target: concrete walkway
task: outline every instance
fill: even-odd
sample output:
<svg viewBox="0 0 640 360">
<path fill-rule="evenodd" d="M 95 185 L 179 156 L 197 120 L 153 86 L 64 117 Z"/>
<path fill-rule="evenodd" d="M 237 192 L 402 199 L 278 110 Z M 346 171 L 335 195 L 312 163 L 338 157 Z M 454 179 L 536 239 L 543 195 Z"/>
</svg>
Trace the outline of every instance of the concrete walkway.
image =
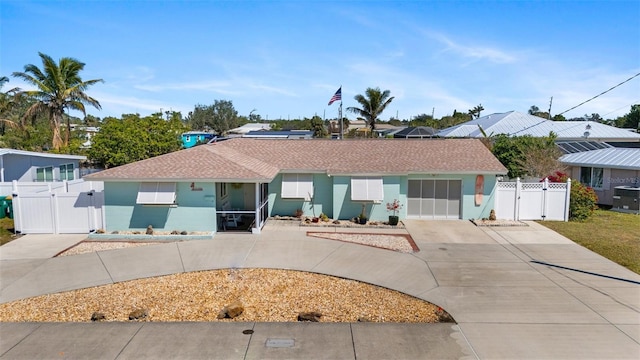
<svg viewBox="0 0 640 360">
<path fill-rule="evenodd" d="M 30 235 L 0 247 L 0 303 L 38 295 L 146 277 L 209 269 L 258 267 L 303 270 L 359 280 L 397 290 L 437 304 L 452 314 L 458 324 L 197 323 L 0 323 L 0 358 L 98 358 L 102 359 L 159 358 L 283 359 L 287 358 L 364 359 L 640 359 L 640 276 L 602 257 L 535 223 L 525 227 L 479 228 L 466 221 L 405 221 L 407 229 L 420 249 L 416 254 L 406 254 L 336 241 L 307 237 L 304 232 L 317 229 L 268 224 L 260 236 L 227 233 L 217 234 L 213 240 L 171 243 L 50 259 L 50 255 L 69 247 L 66 243 L 37 255 L 35 250 L 24 252 L 32 240 Z M 242 330 L 253 330 L 253 334 L 244 334 Z"/>
</svg>

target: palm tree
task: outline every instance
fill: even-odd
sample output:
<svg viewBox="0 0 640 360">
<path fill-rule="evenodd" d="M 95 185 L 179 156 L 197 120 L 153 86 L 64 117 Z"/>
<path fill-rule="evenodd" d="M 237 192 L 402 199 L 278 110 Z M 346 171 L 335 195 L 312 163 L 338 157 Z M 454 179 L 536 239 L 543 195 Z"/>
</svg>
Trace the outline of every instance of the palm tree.
<svg viewBox="0 0 640 360">
<path fill-rule="evenodd" d="M 42 114 L 48 117 L 53 134 L 52 146 L 56 150 L 68 145 L 70 131 L 69 118 L 66 122 L 67 127 L 64 142 L 61 137 L 60 132 L 65 109 L 81 110 L 86 117 L 85 103 L 101 110 L 100 102 L 84 93 L 90 86 L 103 81 L 102 79 L 83 81 L 79 75 L 84 68 L 85 64 L 73 58 L 65 57 L 60 59 L 57 64 L 49 55 L 39 53 L 43 66 L 43 70 L 32 64 L 26 65 L 23 72 L 13 72 L 13 76 L 19 78 L 36 87 L 38 90 L 22 91 L 21 93 L 33 98 L 37 101 L 25 112 L 24 119 Z"/>
<path fill-rule="evenodd" d="M 5 92 L 0 92 L 0 134 L 4 136 L 5 125 L 8 125 L 12 127 L 16 127 L 19 125 L 17 121 L 13 121 L 8 118 L 11 117 L 12 109 L 16 106 L 18 97 L 17 94 L 19 93 L 20 89 L 16 87 L 9 90 Z M 9 80 L 5 75 L 0 78 L 0 90 Z"/>
<path fill-rule="evenodd" d="M 378 87 L 374 88 L 367 88 L 365 92 L 366 97 L 358 93 L 354 98 L 361 106 L 361 108 L 355 107 L 349 107 L 345 110 L 359 115 L 358 119 L 365 120 L 373 133 L 378 116 L 381 114 L 392 101 L 395 97 L 390 97 L 390 90 L 381 91 Z"/>
</svg>

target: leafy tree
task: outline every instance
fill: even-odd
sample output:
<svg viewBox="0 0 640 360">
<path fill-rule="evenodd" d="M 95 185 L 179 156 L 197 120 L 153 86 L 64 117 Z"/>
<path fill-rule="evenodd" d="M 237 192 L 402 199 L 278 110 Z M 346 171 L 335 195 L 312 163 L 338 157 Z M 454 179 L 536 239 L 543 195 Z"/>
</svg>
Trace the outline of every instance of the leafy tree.
<svg viewBox="0 0 640 360">
<path fill-rule="evenodd" d="M 354 98 L 360 105 L 362 107 L 348 107 L 346 110 L 355 114 L 358 115 L 358 119 L 365 120 L 370 129 L 372 134 L 375 129 L 375 124 L 378 119 L 378 117 L 394 99 L 394 97 L 390 97 L 390 91 L 388 90 L 381 91 L 378 87 L 374 88 L 366 88 L 365 95 L 357 94 Z"/>
<path fill-rule="evenodd" d="M 212 130 L 221 135 L 226 134 L 229 130 L 238 126 L 239 120 L 237 112 L 233 106 L 232 101 L 222 100 L 215 100 L 213 105 L 196 105 L 194 111 L 189 114 L 187 121 L 193 130 Z"/>
<path fill-rule="evenodd" d="M 39 114 L 45 114 L 49 120 L 52 133 L 52 144 L 55 151 L 69 144 L 70 126 L 68 120 L 65 139 L 61 139 L 60 130 L 63 120 L 63 115 L 66 109 L 81 110 L 86 116 L 85 104 L 90 105 L 98 109 L 102 108 L 97 100 L 89 96 L 85 92 L 89 87 L 104 80 L 98 79 L 83 81 L 79 74 L 84 68 L 85 64 L 73 58 L 66 57 L 61 58 L 57 64 L 50 56 L 39 53 L 43 66 L 43 71 L 34 65 L 29 64 L 24 67 L 24 72 L 14 72 L 13 76 L 21 79 L 37 88 L 37 90 L 27 91 L 22 91 L 22 93 L 37 100 L 25 113 L 25 117 L 32 117 Z"/>
<path fill-rule="evenodd" d="M 566 121 L 566 119 L 563 115 L 559 114 L 553 116 L 552 120 L 557 121 Z"/>
<path fill-rule="evenodd" d="M 634 129 L 638 132 L 640 132 L 640 103 L 632 105 L 629 113 L 620 118 L 616 119 L 615 124 L 617 127 Z"/>
<path fill-rule="evenodd" d="M 561 154 L 557 148 L 554 141 L 556 137 L 552 132 L 548 137 L 533 137 L 529 135 L 524 136 L 512 137 L 502 134 L 497 135 L 493 138 L 491 150 L 496 157 L 508 170 L 508 176 L 512 178 L 528 176 L 534 176 L 538 177 L 562 169 L 562 165 L 557 161 Z"/>
<path fill-rule="evenodd" d="M 106 168 L 117 166 L 141 160 L 179 150 L 181 146 L 180 135 L 187 129 L 176 116 L 169 120 L 164 120 L 161 113 L 156 113 L 141 119 L 139 114 L 124 114 L 121 119 L 108 117 L 103 120 L 100 131 L 92 139 L 92 146 L 88 153 L 89 158 L 94 162 Z"/>
<path fill-rule="evenodd" d="M 439 122 L 433 119 L 434 118 L 430 115 L 424 114 L 420 114 L 418 115 L 413 117 L 413 119 L 409 122 L 409 126 L 414 126 L 412 127 L 421 126 L 426 126 L 436 128 L 440 127 L 439 126 Z"/>
<path fill-rule="evenodd" d="M 454 108 L 454 111 L 452 115 L 445 116 L 441 118 L 438 122 L 438 126 L 435 128 L 442 129 L 447 128 L 453 126 L 469 121 L 471 118 L 469 114 L 458 112 Z"/>
</svg>

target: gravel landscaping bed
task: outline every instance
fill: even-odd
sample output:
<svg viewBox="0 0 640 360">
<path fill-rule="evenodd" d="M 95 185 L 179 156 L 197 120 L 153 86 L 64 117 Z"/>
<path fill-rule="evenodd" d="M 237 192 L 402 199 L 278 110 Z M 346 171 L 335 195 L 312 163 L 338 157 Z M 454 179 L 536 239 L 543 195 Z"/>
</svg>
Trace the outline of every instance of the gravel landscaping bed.
<svg viewBox="0 0 640 360">
<path fill-rule="evenodd" d="M 361 321 L 384 322 L 414 322 L 429 323 L 452 320 L 444 310 L 428 302 L 388 289 L 356 281 L 318 274 L 287 270 L 261 269 L 226 269 L 219 270 L 177 274 L 167 276 L 135 280 L 97 287 L 41 296 L 0 304 L 0 321 L 34 321 L 89 322 L 95 312 L 105 316 L 105 321 L 128 321 L 131 311 L 142 310 L 147 314 L 143 321 L 240 321 L 283 322 L 296 321 L 300 312 L 315 312 L 323 315 L 317 319 L 322 322 L 350 322 Z M 343 233 L 315 233 L 315 236 L 408 252 L 418 251 L 404 235 Z M 93 241 L 84 241 L 58 255 L 67 256 L 91 252 L 155 244 L 159 242 Z M 225 307 L 237 301 L 244 306 L 243 314 L 233 319 L 217 319 L 219 312 Z"/>
<path fill-rule="evenodd" d="M 89 322 L 95 312 L 103 313 L 105 321 L 128 321 L 131 312 L 137 309 L 144 309 L 147 315 L 143 321 L 234 321 L 287 322 L 296 321 L 300 312 L 316 312 L 321 314 L 319 322 L 352 322 L 361 321 L 384 322 L 410 322 L 431 323 L 441 321 L 443 312 L 437 306 L 402 293 L 356 281 L 298 271 L 265 269 L 225 269 L 221 270 L 186 273 L 124 282 L 103 286 L 42 296 L 0 304 L 0 321 L 14 321 Z M 218 319 L 219 312 L 226 306 L 237 301 L 243 305 L 244 310 L 240 316 L 232 319 Z"/>
</svg>

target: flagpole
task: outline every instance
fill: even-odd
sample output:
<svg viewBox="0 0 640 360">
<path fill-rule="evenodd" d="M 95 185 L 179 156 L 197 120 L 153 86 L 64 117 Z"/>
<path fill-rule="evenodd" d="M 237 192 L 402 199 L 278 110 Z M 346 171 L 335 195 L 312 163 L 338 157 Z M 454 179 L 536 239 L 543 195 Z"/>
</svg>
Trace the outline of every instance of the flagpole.
<svg viewBox="0 0 640 360">
<path fill-rule="evenodd" d="M 343 125 L 342 106 L 342 85 L 340 86 L 341 96 L 339 109 L 340 127 L 340 140 L 343 140 L 344 134 Z"/>
</svg>

